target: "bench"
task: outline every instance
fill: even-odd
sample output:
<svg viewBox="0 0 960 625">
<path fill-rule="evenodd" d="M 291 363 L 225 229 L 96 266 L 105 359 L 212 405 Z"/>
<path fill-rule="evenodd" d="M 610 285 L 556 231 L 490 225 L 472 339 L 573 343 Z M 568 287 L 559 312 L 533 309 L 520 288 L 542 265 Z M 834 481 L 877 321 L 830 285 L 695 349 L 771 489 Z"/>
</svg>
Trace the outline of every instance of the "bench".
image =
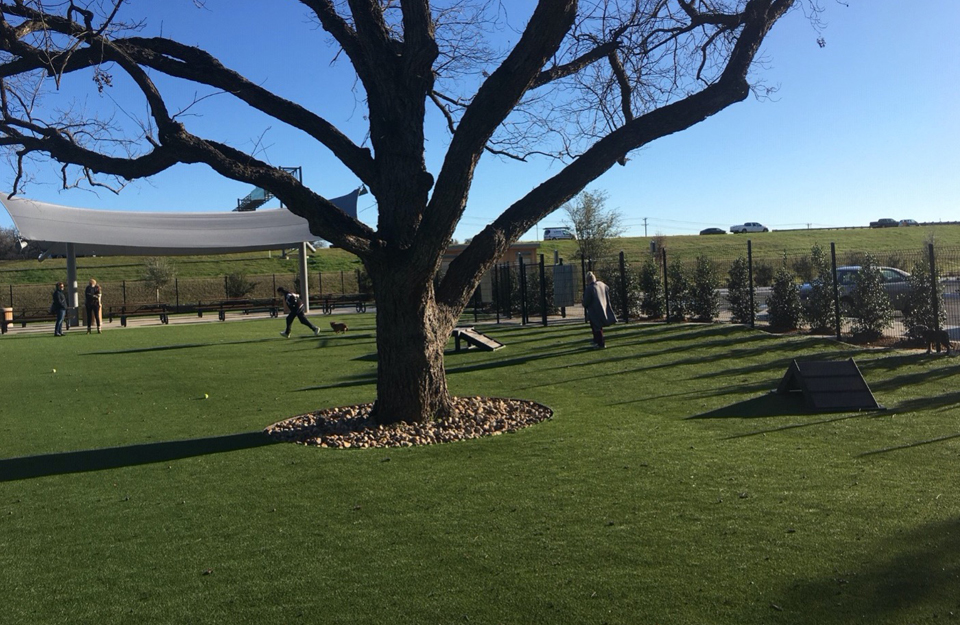
<svg viewBox="0 0 960 625">
<path fill-rule="evenodd" d="M 279 300 L 272 298 L 264 298 L 262 299 L 235 299 L 223 300 L 217 303 L 212 303 L 205 306 L 198 302 L 197 311 L 200 318 L 205 309 L 208 311 L 216 310 L 219 321 L 225 321 L 227 311 L 238 311 L 244 314 L 261 313 L 265 312 L 274 318 L 279 317 L 280 305 Z"/>
<path fill-rule="evenodd" d="M 126 328 L 128 319 L 132 317 L 157 316 L 162 324 L 169 324 L 169 307 L 165 304 L 151 304 L 129 304 L 120 306 L 117 311 L 113 305 L 107 309 L 107 320 L 112 323 L 115 316 L 119 317 L 121 326 Z"/>
<path fill-rule="evenodd" d="M 14 309 L 13 321 L 7 321 L 4 317 L 0 322 L 0 332 L 6 333 L 9 327 L 16 323 L 20 324 L 22 328 L 26 328 L 28 323 L 41 322 L 56 323 L 56 315 L 50 313 L 48 308 L 22 308 L 20 309 Z M 68 309 L 64 322 L 66 330 L 70 328 L 71 311 Z"/>
<path fill-rule="evenodd" d="M 367 303 L 373 300 L 371 294 L 359 293 L 351 293 L 353 294 L 329 295 L 321 295 L 311 299 L 311 307 L 319 307 L 325 315 L 329 315 L 333 313 L 336 308 L 353 307 L 359 313 L 366 312 Z"/>
</svg>

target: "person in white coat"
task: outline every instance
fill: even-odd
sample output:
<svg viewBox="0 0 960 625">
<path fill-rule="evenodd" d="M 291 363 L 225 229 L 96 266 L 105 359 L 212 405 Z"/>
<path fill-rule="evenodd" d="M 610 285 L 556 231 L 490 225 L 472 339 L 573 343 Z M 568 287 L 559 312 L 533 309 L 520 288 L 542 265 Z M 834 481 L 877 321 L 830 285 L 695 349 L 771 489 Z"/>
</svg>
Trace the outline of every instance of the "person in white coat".
<svg viewBox="0 0 960 625">
<path fill-rule="evenodd" d="M 586 284 L 583 295 L 582 304 L 593 333 L 593 345 L 598 348 L 605 348 L 605 340 L 602 328 L 616 323 L 617 319 L 611 299 L 608 286 L 601 281 L 597 280 L 593 272 L 587 272 L 586 277 Z"/>
</svg>

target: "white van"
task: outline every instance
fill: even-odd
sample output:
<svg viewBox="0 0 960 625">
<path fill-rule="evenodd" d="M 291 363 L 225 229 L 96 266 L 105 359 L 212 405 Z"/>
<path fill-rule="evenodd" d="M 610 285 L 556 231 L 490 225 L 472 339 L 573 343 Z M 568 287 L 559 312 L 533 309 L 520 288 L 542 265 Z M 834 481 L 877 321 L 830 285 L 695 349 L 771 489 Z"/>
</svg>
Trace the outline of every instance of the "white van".
<svg viewBox="0 0 960 625">
<path fill-rule="evenodd" d="M 545 240 L 577 239 L 575 235 L 569 228 L 561 227 L 555 228 L 545 228 L 543 238 Z"/>
</svg>

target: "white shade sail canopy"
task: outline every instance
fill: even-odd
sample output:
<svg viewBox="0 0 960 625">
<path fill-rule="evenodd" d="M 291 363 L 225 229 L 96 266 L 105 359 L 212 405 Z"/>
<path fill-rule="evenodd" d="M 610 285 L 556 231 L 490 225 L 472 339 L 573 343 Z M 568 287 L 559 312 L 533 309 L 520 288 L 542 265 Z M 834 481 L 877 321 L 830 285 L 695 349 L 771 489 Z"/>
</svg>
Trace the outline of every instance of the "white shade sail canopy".
<svg viewBox="0 0 960 625">
<path fill-rule="evenodd" d="M 67 244 L 73 244 L 75 255 L 151 255 L 155 256 L 217 254 L 290 248 L 320 238 L 310 232 L 307 221 L 284 208 L 242 212 L 142 212 L 102 210 L 64 206 L 20 198 L 9 198 L 0 194 L 0 201 L 10 215 L 22 239 L 35 244 L 48 254 L 65 255 Z M 347 195 L 329 200 L 349 215 L 356 218 L 359 189 Z"/>
</svg>

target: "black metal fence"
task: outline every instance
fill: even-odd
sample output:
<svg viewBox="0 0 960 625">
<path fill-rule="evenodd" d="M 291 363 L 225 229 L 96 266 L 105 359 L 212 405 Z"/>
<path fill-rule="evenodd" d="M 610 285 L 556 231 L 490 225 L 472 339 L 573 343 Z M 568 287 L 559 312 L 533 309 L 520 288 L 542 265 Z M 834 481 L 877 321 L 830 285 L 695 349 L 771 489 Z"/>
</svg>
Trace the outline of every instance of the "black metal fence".
<svg viewBox="0 0 960 625">
<path fill-rule="evenodd" d="M 621 253 L 611 258 L 577 260 L 573 263 L 547 263 L 542 254 L 537 263 L 504 263 L 496 265 L 474 295 L 465 313 L 466 320 L 547 324 L 566 319 L 583 320 L 581 301 L 586 272 L 591 271 L 609 286 L 618 317 L 624 321 L 694 321 L 740 323 L 754 327 L 774 327 L 770 305 L 778 272 L 788 275 L 804 306 L 809 304 L 803 297 L 820 279 L 815 252 L 784 252 L 776 256 L 756 256 L 749 240 L 737 257 L 705 257 L 701 255 L 676 255 L 665 249 L 631 258 Z M 925 272 L 930 289 L 925 295 L 934 314 L 925 324 L 948 331 L 953 340 L 960 340 L 960 249 L 942 248 L 930 243 L 921 249 L 874 253 L 864 250 L 840 250 L 833 244 L 821 250 L 820 265 L 826 267 L 833 284 L 831 322 L 814 328 L 803 314 L 796 326 L 796 330 L 840 337 L 854 335 L 858 328 L 857 310 L 853 306 L 853 268 L 865 265 L 868 257 L 883 274 L 891 308 L 888 322 L 881 324 L 881 336 L 894 339 L 907 338 L 917 315 L 912 316 L 905 297 L 914 287 L 910 273 Z M 672 281 L 678 275 L 692 286 L 698 272 L 712 273 L 714 281 L 708 289 L 715 299 L 715 309 L 704 312 L 691 307 L 689 290 L 675 290 Z M 731 271 L 737 264 L 745 270 L 747 295 L 752 302 L 746 306 L 746 319 L 731 301 Z M 644 288 L 654 275 L 659 282 L 663 298 L 659 306 L 652 306 L 650 287 Z"/>
<path fill-rule="evenodd" d="M 170 314 L 193 311 L 199 306 L 209 306 L 234 299 L 266 300 L 276 298 L 276 287 L 281 286 L 300 291 L 299 277 L 295 274 L 271 274 L 267 275 L 243 276 L 232 275 L 213 277 L 175 278 L 160 287 L 146 280 L 97 281 L 102 289 L 102 304 L 105 315 L 112 311 L 135 310 L 139 307 L 161 307 Z M 15 319 L 28 319 L 46 315 L 52 298 L 53 284 L 38 284 L 20 285 L 0 285 L 0 307 L 10 309 Z M 364 272 L 357 269 L 331 272 L 311 272 L 308 276 L 311 301 L 350 295 L 371 295 L 372 289 Z M 83 292 L 89 279 L 80 271 L 78 288 L 79 309 L 83 310 Z"/>
</svg>

